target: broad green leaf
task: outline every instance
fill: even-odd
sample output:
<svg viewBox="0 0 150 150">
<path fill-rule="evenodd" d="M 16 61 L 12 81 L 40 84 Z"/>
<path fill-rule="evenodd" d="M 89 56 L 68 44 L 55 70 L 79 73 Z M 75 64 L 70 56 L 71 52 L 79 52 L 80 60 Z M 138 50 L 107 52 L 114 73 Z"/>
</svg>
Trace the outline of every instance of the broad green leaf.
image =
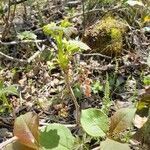
<svg viewBox="0 0 150 150">
<path fill-rule="evenodd" d="M 64 126 L 60 124 L 51 124 L 47 126 L 46 127 L 41 129 L 40 138 L 40 145 L 41 145 L 43 150 L 69 150 L 73 149 L 74 143 L 74 138 L 71 133 L 69 129 Z"/>
<path fill-rule="evenodd" d="M 123 108 L 119 110 L 111 117 L 110 131 L 109 129 L 110 135 L 116 135 L 125 130 L 131 127 L 135 114 L 136 110 L 135 108 Z"/>
<path fill-rule="evenodd" d="M 101 110 L 94 108 L 90 108 L 88 109 L 82 110 L 81 117 L 81 124 L 84 130 L 90 135 L 96 137 L 103 137 L 105 136 L 107 131 L 108 131 L 109 125 L 109 120 L 106 114 L 104 114 Z"/>
<path fill-rule="evenodd" d="M 23 40 L 36 40 L 37 39 L 37 35 L 36 35 L 30 31 L 25 31 L 21 33 L 20 33 L 17 35 L 18 39 Z"/>
<path fill-rule="evenodd" d="M 25 145 L 26 146 L 34 149 L 38 149 L 39 147 L 39 131 L 38 129 L 39 123 L 37 114 L 36 114 L 32 112 L 29 112 L 25 114 L 20 116 L 17 118 L 16 119 L 14 125 L 14 130 L 13 132 L 16 137 L 18 137 L 20 143 Z"/>
<path fill-rule="evenodd" d="M 121 143 L 118 142 L 107 138 L 105 141 L 101 142 L 100 146 L 100 150 L 131 150 L 131 147 L 130 149 L 129 144 L 125 144 Z"/>
</svg>

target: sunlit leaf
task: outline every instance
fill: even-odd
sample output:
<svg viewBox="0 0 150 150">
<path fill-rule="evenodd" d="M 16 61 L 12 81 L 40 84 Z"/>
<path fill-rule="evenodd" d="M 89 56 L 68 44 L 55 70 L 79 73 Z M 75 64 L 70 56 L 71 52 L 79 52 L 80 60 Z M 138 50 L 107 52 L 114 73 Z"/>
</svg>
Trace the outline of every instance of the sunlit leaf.
<svg viewBox="0 0 150 150">
<path fill-rule="evenodd" d="M 135 6 L 139 6 L 142 7 L 140 6 L 144 7 L 144 5 L 141 1 L 133 0 L 128 0 L 126 3 L 131 6 L 133 7 Z"/>
<path fill-rule="evenodd" d="M 46 127 L 41 129 L 40 138 L 40 143 L 42 147 L 43 150 L 53 150 L 51 149 L 58 150 L 69 150 L 73 149 L 74 143 L 74 138 L 71 133 L 69 129 L 64 126 L 60 124 L 51 124 L 47 126 Z"/>
<path fill-rule="evenodd" d="M 125 144 L 121 143 L 118 142 L 107 138 L 105 141 L 101 142 L 100 146 L 100 150 L 131 150 L 131 147 L 130 149 L 129 144 Z"/>
<path fill-rule="evenodd" d="M 64 28 L 69 27 L 73 24 L 67 20 L 69 19 L 65 19 L 63 21 L 62 19 L 60 26 L 62 27 L 66 27 Z"/>
<path fill-rule="evenodd" d="M 39 131 L 38 129 L 39 123 L 37 114 L 36 114 L 32 112 L 29 112 L 24 115 L 22 115 L 17 118 L 16 119 L 14 125 L 14 131 L 13 131 L 15 136 L 18 137 L 20 143 L 25 145 L 26 146 L 34 149 L 38 149 L 39 147 Z"/>
<path fill-rule="evenodd" d="M 111 135 L 115 135 L 116 133 L 116 135 L 125 130 L 131 127 L 133 120 L 133 119 L 135 115 L 136 109 L 134 108 L 123 108 L 119 110 L 111 117 L 111 118 L 110 130 L 109 131 Z"/>
<path fill-rule="evenodd" d="M 81 41 L 71 40 L 67 41 L 69 42 L 70 46 L 78 47 L 82 50 L 89 50 L 91 48 L 89 46 Z"/>
<path fill-rule="evenodd" d="M 90 135 L 96 137 L 103 137 L 105 136 L 107 131 L 108 131 L 109 125 L 109 120 L 106 114 L 104 114 L 101 110 L 93 108 L 89 108 L 89 109 L 82 110 L 81 117 L 81 124 L 84 130 Z"/>
<path fill-rule="evenodd" d="M 26 31 L 22 32 L 17 35 L 18 39 L 23 40 L 36 40 L 37 36 L 38 35 L 36 35 L 30 31 Z"/>
</svg>

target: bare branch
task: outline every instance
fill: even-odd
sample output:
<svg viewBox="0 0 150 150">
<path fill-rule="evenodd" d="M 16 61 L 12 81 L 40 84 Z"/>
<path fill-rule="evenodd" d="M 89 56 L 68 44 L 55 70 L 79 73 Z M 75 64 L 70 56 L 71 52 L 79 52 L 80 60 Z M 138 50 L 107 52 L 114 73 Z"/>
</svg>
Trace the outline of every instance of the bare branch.
<svg viewBox="0 0 150 150">
<path fill-rule="evenodd" d="M 0 39 L 0 44 L 3 45 L 15 45 L 19 44 L 32 43 L 43 43 L 48 39 L 43 39 L 45 40 L 28 40 L 16 41 L 6 42 L 2 42 Z"/>
</svg>

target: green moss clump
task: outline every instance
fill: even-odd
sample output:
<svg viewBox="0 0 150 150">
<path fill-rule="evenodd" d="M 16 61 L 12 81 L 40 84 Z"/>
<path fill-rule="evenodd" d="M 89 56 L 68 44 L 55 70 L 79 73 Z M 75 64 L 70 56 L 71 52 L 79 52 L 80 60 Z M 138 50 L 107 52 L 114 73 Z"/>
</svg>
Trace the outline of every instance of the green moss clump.
<svg viewBox="0 0 150 150">
<path fill-rule="evenodd" d="M 103 53 L 107 55 L 111 55 L 116 54 L 114 55 L 121 53 L 123 44 L 123 36 L 127 28 L 127 25 L 122 21 L 111 16 L 105 16 L 99 21 L 95 24 L 91 26 L 86 30 L 84 35 L 83 38 L 83 42 L 87 43 L 91 48 L 92 50 Z"/>
</svg>

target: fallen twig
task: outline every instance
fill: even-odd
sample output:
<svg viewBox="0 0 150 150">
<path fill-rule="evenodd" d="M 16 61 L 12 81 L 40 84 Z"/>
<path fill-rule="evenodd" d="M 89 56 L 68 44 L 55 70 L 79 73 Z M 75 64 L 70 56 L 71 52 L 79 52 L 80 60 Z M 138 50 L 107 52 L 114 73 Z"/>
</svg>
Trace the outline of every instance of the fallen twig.
<svg viewBox="0 0 150 150">
<path fill-rule="evenodd" d="M 36 45 L 39 51 L 35 52 L 31 57 L 26 60 L 22 59 L 15 58 L 7 55 L 2 52 L 0 52 L 0 56 L 1 55 L 8 59 L 12 61 L 23 63 L 31 63 L 39 54 L 45 50 L 45 46 L 43 44 L 42 48 L 39 46 L 37 42 L 36 41 Z"/>
<path fill-rule="evenodd" d="M 61 124 L 64 126 L 68 128 L 74 128 L 78 125 L 76 124 Z M 42 127 L 41 128 L 44 126 L 46 126 L 50 124 L 51 123 L 40 123 L 40 124 Z"/>
<path fill-rule="evenodd" d="M 8 59 L 16 62 L 27 63 L 28 63 L 26 60 L 22 59 L 18 59 L 7 55 L 1 52 L 0 51 L 0 55 L 1 55 Z"/>
<path fill-rule="evenodd" d="M 42 40 L 28 40 L 16 41 L 6 42 L 2 42 L 0 39 L 0 44 L 3 45 L 15 45 L 20 44 L 33 43 L 42 43 L 48 40 L 46 39 Z"/>
<path fill-rule="evenodd" d="M 100 56 L 105 58 L 112 59 L 111 57 L 98 53 L 93 53 L 89 54 L 80 54 L 83 56 Z"/>
</svg>

